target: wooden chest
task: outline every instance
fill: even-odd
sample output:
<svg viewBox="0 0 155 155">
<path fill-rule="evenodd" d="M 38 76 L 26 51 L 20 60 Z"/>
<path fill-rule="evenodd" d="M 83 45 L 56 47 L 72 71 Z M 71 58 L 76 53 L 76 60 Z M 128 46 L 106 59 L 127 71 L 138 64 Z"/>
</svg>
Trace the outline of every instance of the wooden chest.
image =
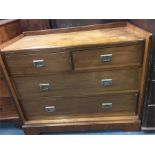
<svg viewBox="0 0 155 155">
<path fill-rule="evenodd" d="M 149 38 L 151 34 L 140 29 L 128 23 L 115 23 L 108 24 L 61 29 L 53 30 L 28 32 L 24 33 L 7 46 L 1 50 L 1 60 L 3 71 L 13 97 L 15 101 L 21 117 L 23 121 L 23 128 L 26 134 L 36 134 L 42 132 L 54 131 L 58 132 L 63 131 L 75 131 L 112 129 L 121 130 L 140 130 L 140 121 L 141 109 L 143 102 L 143 96 L 145 89 L 145 81 L 148 61 L 149 49 Z"/>
</svg>

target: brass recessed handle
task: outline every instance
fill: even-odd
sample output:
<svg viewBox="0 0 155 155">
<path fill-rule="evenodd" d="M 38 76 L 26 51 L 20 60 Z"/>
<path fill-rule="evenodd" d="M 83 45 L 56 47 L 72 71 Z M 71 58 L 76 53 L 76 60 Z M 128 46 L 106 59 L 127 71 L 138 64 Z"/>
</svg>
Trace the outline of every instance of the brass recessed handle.
<svg viewBox="0 0 155 155">
<path fill-rule="evenodd" d="M 102 79 L 101 81 L 101 85 L 104 86 L 111 86 L 112 84 L 112 79 Z"/>
<path fill-rule="evenodd" d="M 51 86 L 50 88 L 50 83 L 45 83 L 43 84 L 39 84 L 39 87 L 41 91 L 46 91 L 50 90 Z"/>
<path fill-rule="evenodd" d="M 51 113 L 56 111 L 56 110 L 55 106 L 46 106 L 45 109 L 45 111 Z"/>
<path fill-rule="evenodd" d="M 102 63 L 111 62 L 112 60 L 112 54 L 103 54 L 105 55 L 100 55 L 101 64 Z"/>
<path fill-rule="evenodd" d="M 42 58 L 41 60 L 33 60 L 33 66 L 37 68 L 40 68 L 45 66 L 45 62 Z"/>
<path fill-rule="evenodd" d="M 101 104 L 102 108 L 103 109 L 111 109 L 112 107 L 112 103 L 103 103 Z"/>
</svg>

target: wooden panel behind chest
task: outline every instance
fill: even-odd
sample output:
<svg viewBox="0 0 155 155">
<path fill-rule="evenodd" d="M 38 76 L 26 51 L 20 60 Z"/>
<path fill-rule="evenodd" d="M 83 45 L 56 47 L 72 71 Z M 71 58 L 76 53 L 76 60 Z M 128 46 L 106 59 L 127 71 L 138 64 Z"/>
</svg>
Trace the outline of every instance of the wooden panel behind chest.
<svg viewBox="0 0 155 155">
<path fill-rule="evenodd" d="M 19 117 L 16 110 L 15 106 L 12 102 L 12 99 L 10 98 L 0 98 L 0 120 L 8 120 L 15 119 L 19 119 Z"/>
<path fill-rule="evenodd" d="M 79 97 L 54 97 L 34 98 L 33 100 L 29 99 L 25 99 L 21 101 L 22 106 L 24 110 L 24 114 L 26 115 L 27 120 L 39 120 L 50 119 L 54 119 L 57 117 L 64 118 L 68 116 L 78 115 L 95 114 L 101 114 L 104 116 L 108 116 L 117 115 L 115 114 L 121 115 L 124 113 L 132 115 L 135 114 L 136 110 L 137 94 L 131 93 L 129 94 L 122 94 L 102 95 L 83 96 Z M 47 107 L 51 107 L 49 106 L 54 106 L 56 111 L 52 112 L 48 112 L 44 109 Z M 102 104 L 109 104 L 111 103 L 113 105 L 109 108 L 104 108 L 103 109 Z"/>
<path fill-rule="evenodd" d="M 13 103 L 11 96 L 10 98 L 10 93 L 9 93 L 6 81 L 4 75 L 2 71 L 2 63 L 0 63 L 0 121 L 3 120 L 15 120 L 19 119 L 19 117 L 17 113 L 17 111 L 14 104 Z M 22 33 L 20 26 L 20 21 L 18 20 L 12 20 L 8 19 L 10 20 L 0 20 L 0 49 L 6 46 L 11 40 L 12 39 L 16 37 Z"/>
<path fill-rule="evenodd" d="M 21 98 L 30 97 L 34 98 L 32 97 L 49 96 L 74 96 L 88 94 L 100 93 L 112 91 L 134 90 L 138 90 L 139 88 L 140 69 L 131 69 L 129 70 L 118 70 L 99 72 L 98 72 L 76 73 L 76 72 L 56 74 L 54 75 L 42 76 L 24 77 L 20 77 L 14 78 L 14 83 L 18 91 L 19 97 Z M 46 91 L 41 91 L 39 87 L 39 84 L 46 84 L 49 83 L 51 88 L 50 90 Z M 100 81 L 104 79 L 112 79 L 112 85 L 108 86 L 103 86 Z"/>
<path fill-rule="evenodd" d="M 0 97 L 3 97 L 1 98 L 5 97 L 9 97 L 10 96 L 8 90 L 8 89 L 4 80 L 0 79 Z"/>
</svg>

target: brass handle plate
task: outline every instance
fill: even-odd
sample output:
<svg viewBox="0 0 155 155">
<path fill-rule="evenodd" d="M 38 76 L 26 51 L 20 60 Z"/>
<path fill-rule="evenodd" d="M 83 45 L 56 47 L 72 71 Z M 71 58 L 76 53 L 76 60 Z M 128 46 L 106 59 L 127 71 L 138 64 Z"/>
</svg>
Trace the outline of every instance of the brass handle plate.
<svg viewBox="0 0 155 155">
<path fill-rule="evenodd" d="M 112 103 L 103 103 L 101 104 L 102 108 L 103 109 L 111 109 L 112 107 Z"/>
<path fill-rule="evenodd" d="M 50 84 L 49 83 L 45 83 L 43 84 L 39 84 L 40 90 L 42 91 L 46 91 L 50 90 Z"/>
<path fill-rule="evenodd" d="M 111 86 L 112 84 L 112 79 L 102 79 L 101 81 L 101 85 L 104 86 Z"/>
<path fill-rule="evenodd" d="M 45 109 L 45 111 L 51 113 L 56 111 L 56 110 L 55 106 L 46 106 Z"/>
<path fill-rule="evenodd" d="M 45 66 L 45 64 L 44 60 L 40 59 L 42 60 L 33 60 L 33 66 L 37 68 L 40 68 Z"/>
<path fill-rule="evenodd" d="M 102 63 L 111 62 L 112 60 L 112 54 L 103 54 L 105 55 L 100 55 L 101 64 Z"/>
</svg>

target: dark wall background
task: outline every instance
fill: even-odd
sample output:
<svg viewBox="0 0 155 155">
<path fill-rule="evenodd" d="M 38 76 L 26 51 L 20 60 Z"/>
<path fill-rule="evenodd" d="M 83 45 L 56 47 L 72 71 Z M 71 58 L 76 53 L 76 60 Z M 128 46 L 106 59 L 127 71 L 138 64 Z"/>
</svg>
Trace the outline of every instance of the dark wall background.
<svg viewBox="0 0 155 155">
<path fill-rule="evenodd" d="M 155 51 L 155 19 L 133 19 L 128 20 L 133 24 L 142 28 L 152 33 L 153 35 L 151 41 L 151 45 L 150 58 L 148 70 L 148 76 L 147 81 L 148 83 L 145 94 L 145 101 L 143 109 L 143 113 L 142 124 L 143 129 L 147 129 L 148 127 L 152 130 L 155 130 L 155 53 L 154 55 Z"/>
<path fill-rule="evenodd" d="M 100 24 L 114 22 L 124 21 L 126 20 L 114 19 L 23 19 L 25 20 L 21 20 L 21 26 L 23 31 L 32 30 L 41 30 L 53 28 L 62 28 L 66 27 L 83 26 L 87 25 Z"/>
<path fill-rule="evenodd" d="M 155 19 L 131 19 L 127 21 L 131 22 L 133 24 L 142 28 L 153 33 L 155 33 Z"/>
</svg>

